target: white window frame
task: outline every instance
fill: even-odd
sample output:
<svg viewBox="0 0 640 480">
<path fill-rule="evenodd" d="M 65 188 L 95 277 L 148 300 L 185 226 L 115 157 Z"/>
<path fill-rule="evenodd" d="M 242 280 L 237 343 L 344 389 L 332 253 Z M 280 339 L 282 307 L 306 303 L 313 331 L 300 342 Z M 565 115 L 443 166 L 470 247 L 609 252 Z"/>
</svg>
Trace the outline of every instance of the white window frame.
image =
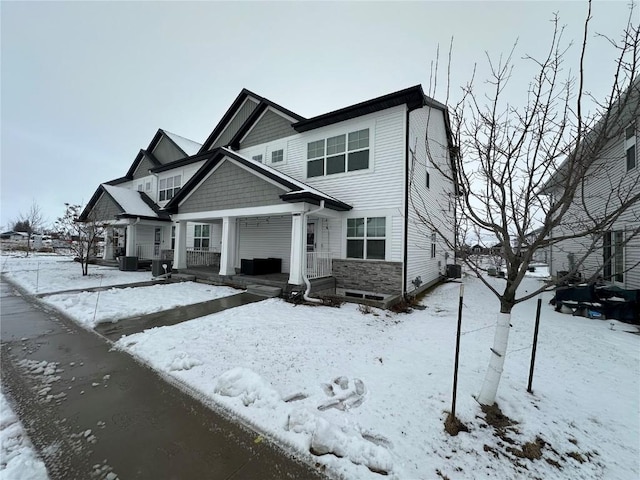
<svg viewBox="0 0 640 480">
<path fill-rule="evenodd" d="M 306 153 L 305 178 L 310 179 L 353 174 L 359 172 L 367 172 L 372 170 L 373 154 L 373 126 L 361 126 L 345 129 L 345 128 L 326 134 L 319 138 L 309 139 L 306 143 Z M 350 155 L 368 150 L 368 155 L 367 168 L 350 170 Z M 340 157 L 344 157 L 344 170 L 331 173 L 327 173 L 329 160 Z M 350 143 L 350 136 L 364 132 L 367 131 L 367 146 L 363 147 L 359 146 L 353 147 L 353 138 Z M 315 175 L 309 176 L 309 162 L 319 162 L 321 159 L 323 168 L 321 175 Z M 329 141 L 340 137 L 344 137 L 344 143 L 342 143 L 342 149 L 339 148 L 329 153 L 329 150 L 337 145 L 329 145 Z M 318 144 L 318 150 L 320 142 L 322 143 L 321 154 L 317 154 L 313 156 L 309 156 L 309 144 Z"/>
<path fill-rule="evenodd" d="M 178 192 L 182 186 L 182 174 L 178 174 L 176 175 L 172 175 L 159 179 L 158 188 L 158 201 L 163 202 L 171 200 Z M 169 187 L 166 186 L 170 178 L 172 185 L 173 186 Z M 176 181 L 176 177 L 178 180 L 179 186 L 175 185 Z M 162 187 L 164 181 L 165 186 L 163 189 Z M 171 191 L 170 197 L 167 192 Z M 163 199 L 163 194 L 165 194 Z"/>
<path fill-rule="evenodd" d="M 345 248 L 345 258 L 350 259 L 380 261 L 386 261 L 389 243 L 388 227 L 389 229 L 389 218 L 383 215 L 370 215 L 368 216 L 355 216 L 346 219 L 346 225 L 345 234 L 346 241 Z M 378 241 L 380 240 L 384 241 L 383 258 L 370 258 L 368 251 L 368 245 L 369 241 Z M 384 236 L 369 234 L 368 221 L 374 219 L 384 219 Z M 349 241 L 363 241 L 362 251 L 362 257 L 352 257 L 348 255 L 349 246 Z M 361 220 L 363 221 L 363 236 L 353 235 L 349 236 L 349 226 L 350 222 L 356 221 Z"/>
<path fill-rule="evenodd" d="M 210 224 L 195 224 L 194 229 L 193 246 L 194 250 L 203 251 L 209 251 L 211 246 L 211 228 Z M 208 231 L 208 235 L 205 235 L 204 232 L 205 226 Z M 202 245 L 206 240 L 206 246 Z"/>
<path fill-rule="evenodd" d="M 638 167 L 638 158 L 636 136 L 636 123 L 634 122 L 625 129 L 625 171 L 628 172 Z M 629 152 L 632 148 L 634 153 L 633 158 L 633 166 L 629 167 Z"/>
</svg>

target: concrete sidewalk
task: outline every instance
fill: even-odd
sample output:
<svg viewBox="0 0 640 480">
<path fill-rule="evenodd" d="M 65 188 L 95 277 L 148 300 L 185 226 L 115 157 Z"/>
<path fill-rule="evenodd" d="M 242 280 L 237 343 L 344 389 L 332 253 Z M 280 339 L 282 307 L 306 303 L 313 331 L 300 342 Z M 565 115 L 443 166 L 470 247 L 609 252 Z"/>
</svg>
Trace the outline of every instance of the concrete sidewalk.
<svg viewBox="0 0 640 480">
<path fill-rule="evenodd" d="M 96 332 L 115 342 L 123 336 L 141 332 L 151 328 L 172 325 L 222 311 L 231 308 L 263 300 L 265 297 L 243 292 L 238 294 L 199 303 L 176 307 L 172 309 L 120 320 L 115 323 L 100 323 L 95 328 Z"/>
<path fill-rule="evenodd" d="M 10 400 L 46 465 L 51 479 L 112 479 L 116 474 L 120 480 L 137 479 L 305 479 L 324 478 L 317 470 L 298 462 L 254 433 L 226 419 L 170 384 L 125 353 L 111 350 L 108 341 L 57 314 L 50 313 L 15 294 L 8 284 L 0 283 L 2 384 L 4 392 Z"/>
</svg>

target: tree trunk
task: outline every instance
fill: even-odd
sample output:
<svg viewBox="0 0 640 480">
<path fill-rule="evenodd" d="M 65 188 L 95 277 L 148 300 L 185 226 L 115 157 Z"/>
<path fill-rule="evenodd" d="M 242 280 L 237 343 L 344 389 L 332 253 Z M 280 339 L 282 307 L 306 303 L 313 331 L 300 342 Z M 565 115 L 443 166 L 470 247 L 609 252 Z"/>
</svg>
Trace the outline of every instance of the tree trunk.
<svg viewBox="0 0 640 480">
<path fill-rule="evenodd" d="M 483 405 L 494 405 L 497 391 L 503 370 L 504 363 L 507 349 L 510 330 L 511 310 L 513 307 L 513 303 L 504 299 L 501 301 L 501 311 L 497 315 L 497 321 L 493 345 L 491 349 L 491 355 L 485 378 L 480 393 L 477 398 L 478 402 Z M 509 290 L 508 286 L 505 292 Z"/>
</svg>

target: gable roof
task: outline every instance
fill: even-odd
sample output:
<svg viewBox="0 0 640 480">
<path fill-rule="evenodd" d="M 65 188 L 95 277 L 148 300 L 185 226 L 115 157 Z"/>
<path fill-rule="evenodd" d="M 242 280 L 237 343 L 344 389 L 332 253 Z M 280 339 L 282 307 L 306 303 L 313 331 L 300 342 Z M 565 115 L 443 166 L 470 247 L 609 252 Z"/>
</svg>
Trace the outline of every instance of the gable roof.
<svg viewBox="0 0 640 480">
<path fill-rule="evenodd" d="M 138 167 L 146 156 L 154 166 L 158 166 L 162 165 L 153 154 L 146 150 L 140 149 L 124 178 L 128 180 L 132 180 L 135 173 Z"/>
<path fill-rule="evenodd" d="M 188 156 L 196 155 L 200 149 L 202 145 L 199 143 L 176 134 L 160 129 L 166 136 L 169 139 L 183 152 Z"/>
<path fill-rule="evenodd" d="M 339 211 L 345 211 L 352 210 L 351 206 L 279 171 L 269 166 L 243 156 L 225 147 L 220 147 L 211 151 L 208 160 L 165 206 L 164 210 L 171 213 L 177 213 L 179 205 L 208 175 L 210 171 L 226 158 L 230 158 L 255 173 L 268 178 L 289 191 L 280 196 L 283 201 L 292 202 L 305 202 L 319 204 L 323 199 L 327 208 Z"/>
<path fill-rule="evenodd" d="M 107 184 L 101 184 L 96 191 L 78 218 L 79 221 L 83 222 L 87 221 L 90 213 L 102 195 L 106 194 L 123 212 L 117 215 L 118 218 L 138 218 L 169 221 L 170 219 L 166 212 L 161 211 L 153 201 L 143 192 Z"/>
<path fill-rule="evenodd" d="M 303 117 L 267 99 L 256 94 L 245 88 L 243 88 L 230 107 L 225 113 L 222 118 L 205 141 L 199 151 L 199 153 L 203 153 L 210 149 L 216 140 L 223 132 L 225 128 L 243 104 L 246 99 L 250 97 L 256 100 L 259 103 L 256 109 L 243 124 L 240 129 L 246 132 L 254 122 L 258 119 L 260 115 L 267 107 L 271 107 L 282 114 L 291 118 L 295 121 L 303 121 Z M 259 109 L 261 111 L 256 114 Z M 234 139 L 237 135 L 236 132 Z"/>
</svg>

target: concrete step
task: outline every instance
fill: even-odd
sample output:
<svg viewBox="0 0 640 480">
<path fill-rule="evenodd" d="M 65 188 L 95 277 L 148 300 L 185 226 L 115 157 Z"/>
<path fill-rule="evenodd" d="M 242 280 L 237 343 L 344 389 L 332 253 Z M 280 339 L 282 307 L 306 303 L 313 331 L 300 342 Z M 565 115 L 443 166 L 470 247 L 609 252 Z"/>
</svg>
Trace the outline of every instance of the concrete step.
<svg viewBox="0 0 640 480">
<path fill-rule="evenodd" d="M 252 285 L 247 285 L 247 292 L 252 294 L 270 298 L 272 297 L 276 297 L 280 296 L 282 292 L 282 288 L 272 286 L 251 284 Z"/>
<path fill-rule="evenodd" d="M 172 273 L 171 275 L 171 279 L 175 281 L 193 281 L 197 280 L 195 275 L 188 274 Z"/>
</svg>

